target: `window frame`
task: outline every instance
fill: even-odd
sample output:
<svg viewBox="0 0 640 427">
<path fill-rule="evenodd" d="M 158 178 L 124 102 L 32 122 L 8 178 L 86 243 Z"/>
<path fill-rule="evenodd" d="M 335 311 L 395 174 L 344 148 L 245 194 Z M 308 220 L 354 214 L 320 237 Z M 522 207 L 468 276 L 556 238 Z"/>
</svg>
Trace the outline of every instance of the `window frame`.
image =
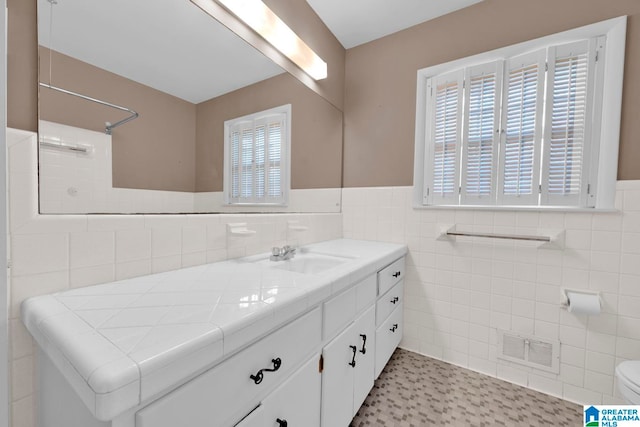
<svg viewBox="0 0 640 427">
<path fill-rule="evenodd" d="M 614 210 L 620 130 L 622 91 L 626 34 L 626 15 L 582 27 L 555 34 L 418 70 L 417 77 L 416 117 L 413 203 L 415 208 L 453 208 L 509 210 L 556 210 L 571 211 L 582 210 L 593 211 L 593 209 L 607 211 Z M 597 170 L 597 174 L 591 180 L 591 194 L 588 206 L 526 205 L 511 204 L 501 205 L 502 200 L 498 195 L 496 204 L 479 205 L 467 204 L 463 205 L 457 204 L 433 205 L 430 199 L 425 193 L 429 177 L 428 157 L 429 107 L 428 85 L 431 78 L 446 73 L 490 62 L 512 58 L 554 45 L 559 45 L 594 37 L 606 36 L 606 56 L 603 67 L 599 67 L 598 84 L 596 91 L 601 91 L 603 97 L 598 105 L 601 111 L 600 120 L 595 121 L 592 131 L 596 134 L 599 145 L 594 147 L 591 158 L 586 159 L 589 170 Z M 506 90 L 502 87 L 502 95 L 506 97 Z M 506 82 L 508 73 L 504 72 Z M 498 185 L 499 178 L 494 185 Z"/>
<path fill-rule="evenodd" d="M 223 178 L 223 194 L 224 204 L 228 206 L 288 206 L 289 201 L 291 164 L 290 160 L 291 144 L 292 107 L 290 103 L 265 110 L 228 120 L 224 121 L 224 155 Z M 281 197 L 263 201 L 259 199 L 253 198 L 248 200 L 236 199 L 232 197 L 232 174 L 231 129 L 238 124 L 244 122 L 252 122 L 254 127 L 256 123 L 263 122 L 268 116 L 283 115 L 283 123 L 281 149 L 280 167 L 281 175 Z M 251 177 L 255 186 L 256 179 L 255 175 Z"/>
</svg>

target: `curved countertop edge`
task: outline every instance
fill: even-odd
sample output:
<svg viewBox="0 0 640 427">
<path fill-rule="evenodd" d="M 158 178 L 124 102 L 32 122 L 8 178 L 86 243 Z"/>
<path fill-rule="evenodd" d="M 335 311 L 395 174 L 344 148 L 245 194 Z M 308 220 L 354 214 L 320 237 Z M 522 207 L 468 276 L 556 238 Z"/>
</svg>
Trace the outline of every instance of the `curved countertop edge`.
<svg viewBox="0 0 640 427">
<path fill-rule="evenodd" d="M 286 293 L 283 298 L 236 319 L 231 318 L 221 324 L 211 324 L 210 330 L 172 346 L 158 354 L 152 354 L 141 362 L 120 348 L 100 333 L 72 310 L 57 300 L 55 296 L 65 296 L 76 290 L 29 298 L 22 303 L 22 320 L 44 353 L 48 355 L 95 417 L 100 420 L 107 421 L 178 386 L 194 376 L 204 371 L 310 309 L 378 271 L 407 253 L 407 245 L 345 239 L 339 239 L 304 246 L 305 252 L 347 257 L 352 260 L 318 275 L 310 275 L 282 270 L 278 273 L 285 277 L 309 280 L 309 285 Z M 204 265 L 210 266 L 252 263 L 253 256 Z M 169 271 L 174 279 L 183 272 L 189 282 L 191 273 L 202 266 Z M 160 277 L 161 273 L 126 280 L 130 283 L 150 282 L 153 277 Z M 272 267 L 259 267 L 262 271 L 272 273 Z M 97 286 L 118 286 L 122 281 Z"/>
</svg>

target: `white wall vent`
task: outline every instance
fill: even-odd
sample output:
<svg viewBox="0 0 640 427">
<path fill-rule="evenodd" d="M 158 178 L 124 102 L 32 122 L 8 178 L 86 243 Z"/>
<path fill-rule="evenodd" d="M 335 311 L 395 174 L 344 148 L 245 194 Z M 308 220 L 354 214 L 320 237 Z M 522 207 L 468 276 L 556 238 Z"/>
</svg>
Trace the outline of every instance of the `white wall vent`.
<svg viewBox="0 0 640 427">
<path fill-rule="evenodd" d="M 559 341 L 551 341 L 530 335 L 518 334 L 509 331 L 497 330 L 498 342 L 497 349 L 498 353 L 497 358 L 531 367 L 555 373 L 559 373 L 559 353 L 560 345 Z"/>
</svg>

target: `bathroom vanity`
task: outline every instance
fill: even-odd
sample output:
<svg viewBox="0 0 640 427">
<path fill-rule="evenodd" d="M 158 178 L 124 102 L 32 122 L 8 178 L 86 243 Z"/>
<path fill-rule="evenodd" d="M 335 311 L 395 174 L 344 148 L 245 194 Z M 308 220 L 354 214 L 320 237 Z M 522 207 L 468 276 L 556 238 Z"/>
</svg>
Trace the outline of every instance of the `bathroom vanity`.
<svg viewBox="0 0 640 427">
<path fill-rule="evenodd" d="M 347 427 L 402 337 L 404 259 L 406 246 L 344 239 L 309 245 L 288 261 L 270 261 L 267 254 L 189 268 L 32 298 L 22 304 L 22 320 L 38 343 L 39 423 L 41 427 L 123 427 L 302 426 Z"/>
</svg>

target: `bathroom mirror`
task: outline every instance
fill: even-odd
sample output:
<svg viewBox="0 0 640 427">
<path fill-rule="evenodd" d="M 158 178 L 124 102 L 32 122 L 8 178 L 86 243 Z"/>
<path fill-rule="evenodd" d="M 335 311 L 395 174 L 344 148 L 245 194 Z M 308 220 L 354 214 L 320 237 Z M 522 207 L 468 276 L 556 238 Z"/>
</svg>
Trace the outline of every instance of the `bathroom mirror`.
<svg viewBox="0 0 640 427">
<path fill-rule="evenodd" d="M 229 212 L 336 212 L 340 210 L 342 166 L 342 112 L 187 0 L 169 0 L 160 7 L 151 0 L 109 0 L 38 0 L 39 73 L 39 181 L 41 213 L 196 213 Z M 224 121 L 291 103 L 291 188 L 287 206 L 234 206 L 223 203 Z"/>
</svg>

